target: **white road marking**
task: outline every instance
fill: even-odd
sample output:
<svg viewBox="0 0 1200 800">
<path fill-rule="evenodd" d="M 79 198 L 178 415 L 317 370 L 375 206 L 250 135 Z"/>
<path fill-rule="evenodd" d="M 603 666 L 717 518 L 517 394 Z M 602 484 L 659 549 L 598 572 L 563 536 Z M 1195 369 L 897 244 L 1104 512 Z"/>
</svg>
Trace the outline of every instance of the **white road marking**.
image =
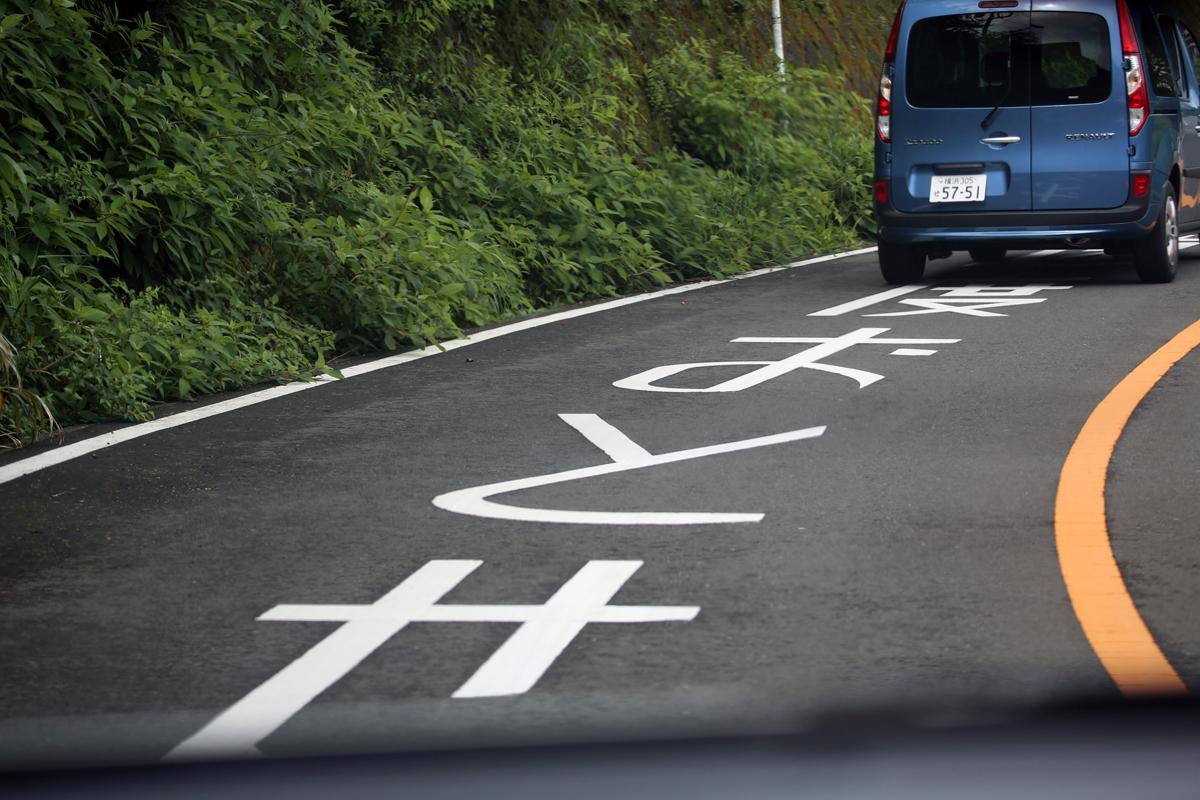
<svg viewBox="0 0 1200 800">
<path fill-rule="evenodd" d="M 907 298 L 899 300 L 898 304 L 916 307 L 920 310 L 865 314 L 864 317 L 893 317 L 943 313 L 951 313 L 982 317 L 1004 317 L 1008 315 L 988 309 L 1041 303 L 1047 298 L 1035 298 L 1031 296 L 1044 291 L 1071 289 L 1069 285 L 1032 284 L 1017 286 L 970 285 L 955 287 L 935 287 L 931 291 L 944 293 L 938 298 Z"/>
<path fill-rule="evenodd" d="M 337 379 L 323 376 L 311 381 L 298 381 L 253 392 L 142 423 L 138 423 L 11 462 L 0 466 L 0 485 L 7 482 L 121 443 L 302 391 L 328 385 Z M 481 331 L 469 336 L 355 365 L 341 370 L 344 377 L 349 378 L 427 358 L 438 354 L 531 329 L 659 298 L 758 277 L 778 272 L 875 252 L 877 248 L 870 247 L 807 259 L 776 267 L 764 268 L 726 279 L 705 281 L 612 300 L 583 307 L 529 318 Z"/>
<path fill-rule="evenodd" d="M 941 344 L 958 343 L 960 339 L 919 339 L 877 338 L 878 334 L 886 333 L 889 328 L 862 328 L 836 337 L 741 337 L 733 339 L 732 343 L 771 343 L 814 344 L 796 354 L 778 361 L 733 361 L 672 364 L 653 368 L 613 383 L 614 387 L 637 391 L 673 393 L 704 393 L 739 392 L 787 374 L 795 370 L 806 369 L 838 374 L 856 381 L 863 388 L 883 379 L 883 375 L 842 366 L 823 363 L 821 359 L 831 356 L 858 345 L 873 344 Z M 759 368 L 709 387 L 697 388 L 661 386 L 658 382 L 679 374 L 696 369 L 726 366 L 758 366 Z"/>
<path fill-rule="evenodd" d="M 217 758 L 230 755 L 256 755 L 258 743 L 355 667 L 372 652 L 413 621 L 478 567 L 482 561 L 431 561 L 370 607 L 375 616 L 360 618 L 347 616 L 343 625 L 170 751 L 165 760 Z M 263 613 L 261 620 L 305 619 L 305 616 L 288 614 L 288 606 Z"/>
<path fill-rule="evenodd" d="M 935 354 L 939 351 L 933 349 L 913 348 L 899 348 L 890 352 L 891 355 L 902 356 L 930 356 Z"/>
<path fill-rule="evenodd" d="M 874 294 L 808 314 L 808 316 L 819 317 L 837 316 L 841 315 L 924 289 L 925 285 L 908 285 Z"/>
<path fill-rule="evenodd" d="M 762 521 L 764 515 L 760 513 L 672 512 L 620 512 L 538 509 L 499 503 L 489 500 L 493 496 L 528 489 L 613 474 L 733 452 L 764 447 L 821 436 L 826 430 L 824 426 L 805 428 L 767 436 L 655 455 L 649 454 L 596 415 L 560 415 L 594 444 L 615 460 L 611 463 L 520 479 L 504 481 L 445 493 L 434 498 L 433 503 L 438 508 L 460 514 L 494 519 L 569 524 L 624 525 L 676 525 L 750 523 Z"/>
<path fill-rule="evenodd" d="M 978 285 L 936 287 L 931 290 L 944 293 L 942 297 L 959 298 L 988 298 L 1029 297 L 1044 291 L 1065 290 L 1073 287 L 1069 285 L 1039 284 L 1031 284 L 1014 286 Z"/>
<path fill-rule="evenodd" d="M 693 620 L 701 609 L 695 606 L 610 606 L 609 601 L 644 563 L 640 561 L 589 561 L 543 605 L 442 605 L 437 602 L 483 563 L 475 560 L 432 560 L 372 605 L 279 605 L 258 617 L 259 621 L 310 621 L 343 623 L 339 628 L 170 751 L 164 761 L 260 756 L 257 745 L 411 622 L 517 622 L 521 626 L 453 695 L 456 699 L 518 695 L 530 690 L 586 625 L 596 623 L 620 624 Z"/>
<path fill-rule="evenodd" d="M 628 463 L 641 462 L 653 457 L 649 452 L 634 442 L 621 431 L 594 414 L 559 414 L 561 419 L 575 429 L 617 463 Z"/>
<path fill-rule="evenodd" d="M 533 608 L 520 628 L 453 694 L 454 698 L 477 698 L 516 695 L 528 692 L 587 624 L 599 622 L 636 623 L 658 621 L 691 621 L 700 611 L 699 607 L 612 607 L 607 604 L 641 566 L 641 561 L 591 561 L 566 583 L 542 606 Z"/>
<path fill-rule="evenodd" d="M 1034 285 L 1019 287 L 1007 287 L 987 285 L 971 285 L 959 287 L 936 287 L 931 291 L 948 292 L 947 297 L 1003 297 L 1028 296 L 1043 290 L 1072 288 L 1070 286 Z M 807 316 L 839 316 L 902 297 L 927 288 L 925 285 L 909 285 L 878 293 L 812 313 Z M 900 316 L 937 312 L 927 311 L 881 313 L 861 315 L 866 317 Z M 938 303 L 938 300 L 926 301 L 918 299 L 900 299 L 898 303 L 919 306 L 926 302 Z M 1006 316 L 1001 314 L 978 314 L 975 316 Z M 1062 251 L 1041 251 L 1042 254 L 1064 252 Z M 1024 303 L 1008 303 L 1007 305 L 1019 305 Z"/>
<path fill-rule="evenodd" d="M 997 308 L 1044 303 L 1045 298 L 1009 299 L 990 299 L 976 300 L 960 298 L 908 298 L 898 302 L 919 309 L 917 310 L 875 313 L 862 316 L 875 318 L 880 317 L 896 317 L 944 313 L 951 313 L 979 317 L 1005 317 L 1009 315 L 990 310 Z"/>
</svg>

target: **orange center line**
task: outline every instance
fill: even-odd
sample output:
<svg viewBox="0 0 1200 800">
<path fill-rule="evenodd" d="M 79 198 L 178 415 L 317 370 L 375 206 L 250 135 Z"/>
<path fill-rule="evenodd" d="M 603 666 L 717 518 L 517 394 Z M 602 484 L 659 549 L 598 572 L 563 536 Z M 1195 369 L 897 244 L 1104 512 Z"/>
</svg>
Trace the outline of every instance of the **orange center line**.
<svg viewBox="0 0 1200 800">
<path fill-rule="evenodd" d="M 1135 368 L 1104 399 L 1089 416 L 1067 456 L 1060 475 L 1055 512 L 1055 538 L 1061 570 L 1073 609 L 1093 650 L 1121 692 L 1127 696 L 1187 692 L 1186 686 L 1164 655 L 1138 611 L 1124 581 L 1114 555 L 1106 520 L 1105 488 L 1111 456 L 1128 420 L 1146 395 L 1173 366 L 1200 344 L 1200 320 L 1183 330 Z"/>
</svg>

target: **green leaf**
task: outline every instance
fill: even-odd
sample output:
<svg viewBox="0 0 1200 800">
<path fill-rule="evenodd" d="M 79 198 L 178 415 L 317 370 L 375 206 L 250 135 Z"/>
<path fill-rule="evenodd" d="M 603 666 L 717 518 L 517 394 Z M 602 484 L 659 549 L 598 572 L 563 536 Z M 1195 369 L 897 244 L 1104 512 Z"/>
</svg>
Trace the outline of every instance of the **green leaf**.
<svg viewBox="0 0 1200 800">
<path fill-rule="evenodd" d="M 421 206 L 426 213 L 430 212 L 433 207 L 433 197 L 428 187 L 422 186 L 419 191 L 418 198 Z"/>
<path fill-rule="evenodd" d="M 28 186 L 28 182 L 21 165 L 12 159 L 4 153 L 0 153 L 0 176 L 9 182 L 18 181 L 24 186 Z"/>
<path fill-rule="evenodd" d="M 49 243 L 50 233 L 49 229 L 42 220 L 31 220 L 29 223 L 30 230 L 38 240 L 44 244 Z"/>
</svg>

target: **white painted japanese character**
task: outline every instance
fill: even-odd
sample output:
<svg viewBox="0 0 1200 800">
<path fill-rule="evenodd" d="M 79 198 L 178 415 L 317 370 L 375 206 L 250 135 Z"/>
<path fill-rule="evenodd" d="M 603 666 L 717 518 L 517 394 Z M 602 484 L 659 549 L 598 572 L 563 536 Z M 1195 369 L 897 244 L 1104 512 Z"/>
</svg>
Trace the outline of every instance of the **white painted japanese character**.
<svg viewBox="0 0 1200 800">
<path fill-rule="evenodd" d="M 826 363 L 824 359 L 860 345 L 956 344 L 960 339 L 883 338 L 879 335 L 888 332 L 890 328 L 863 328 L 835 337 L 741 337 L 731 341 L 735 343 L 813 344 L 798 353 L 778 361 L 734 361 L 673 364 L 650 369 L 613 383 L 614 387 L 649 392 L 694 393 L 739 392 L 801 369 L 831 373 L 852 379 L 862 388 L 884 379 L 883 375 L 845 366 Z M 707 387 L 697 388 L 661 385 L 660 381 L 691 370 L 727 366 L 754 366 L 759 367 L 740 376 Z M 896 355 L 932 355 L 936 350 L 902 348 L 891 352 Z"/>
</svg>

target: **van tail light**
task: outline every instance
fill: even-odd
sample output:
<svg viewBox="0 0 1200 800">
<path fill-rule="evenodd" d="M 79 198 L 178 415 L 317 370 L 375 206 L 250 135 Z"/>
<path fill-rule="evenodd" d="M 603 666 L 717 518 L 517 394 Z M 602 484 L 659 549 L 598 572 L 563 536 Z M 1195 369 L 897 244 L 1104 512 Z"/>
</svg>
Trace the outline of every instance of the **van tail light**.
<svg viewBox="0 0 1200 800">
<path fill-rule="evenodd" d="M 1143 61 L 1132 20 L 1126 0 L 1116 0 L 1125 68 L 1129 132 L 1129 136 L 1135 136 L 1141 131 L 1149 115 L 1149 100 L 1143 68 Z"/>
<path fill-rule="evenodd" d="M 891 141 L 891 108 L 892 78 L 888 73 L 889 65 L 881 75 L 877 108 L 877 131 L 881 141 L 887 143 Z"/>
<path fill-rule="evenodd" d="M 901 17 L 906 0 L 901 0 L 896 12 L 887 42 L 879 87 L 877 106 L 877 134 L 880 140 L 885 143 L 891 143 L 891 110 L 893 81 L 892 77 L 896 55 Z"/>
<path fill-rule="evenodd" d="M 1150 176 L 1147 174 L 1135 174 L 1132 178 L 1132 192 L 1134 197 L 1144 197 L 1148 195 L 1150 190 Z"/>
<path fill-rule="evenodd" d="M 874 183 L 874 193 L 875 201 L 880 204 L 887 204 L 890 198 L 889 185 L 887 179 L 877 179 Z"/>
</svg>

